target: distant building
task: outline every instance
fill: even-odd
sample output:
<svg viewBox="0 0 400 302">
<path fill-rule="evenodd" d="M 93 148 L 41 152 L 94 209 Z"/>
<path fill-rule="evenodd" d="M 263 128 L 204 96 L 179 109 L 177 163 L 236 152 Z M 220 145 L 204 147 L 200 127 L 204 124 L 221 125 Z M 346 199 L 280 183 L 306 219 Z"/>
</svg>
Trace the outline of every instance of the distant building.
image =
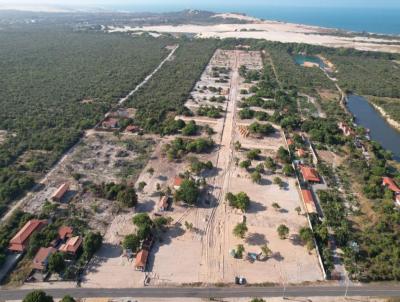
<svg viewBox="0 0 400 302">
<path fill-rule="evenodd" d="M 158 209 L 161 211 L 165 211 L 167 210 L 169 205 L 168 200 L 169 200 L 168 196 L 162 196 L 160 199 L 159 203 L 158 204 Z"/>
<path fill-rule="evenodd" d="M 310 182 L 318 183 L 322 181 L 321 180 L 316 170 L 317 169 L 311 168 L 313 167 L 303 166 L 301 164 L 300 169 L 300 170 L 304 180 Z"/>
<path fill-rule="evenodd" d="M 41 247 L 36 254 L 32 262 L 32 268 L 41 271 L 45 271 L 47 270 L 48 262 L 48 258 L 57 251 L 55 248 L 51 247 L 45 248 Z"/>
<path fill-rule="evenodd" d="M 108 129 L 114 129 L 118 128 L 119 121 L 117 120 L 119 119 L 112 118 L 108 118 L 102 122 L 102 127 Z"/>
<path fill-rule="evenodd" d="M 149 254 L 148 250 L 143 249 L 136 255 L 135 264 L 135 270 L 142 271 L 142 272 L 145 271 L 147 263 L 148 255 Z"/>
<path fill-rule="evenodd" d="M 311 191 L 307 189 L 302 189 L 301 192 L 303 201 L 305 205 L 306 209 L 309 214 L 313 213 L 317 213 L 316 208 L 315 201 L 314 199 Z"/>
<path fill-rule="evenodd" d="M 338 126 L 342 131 L 345 136 L 351 136 L 355 134 L 353 130 L 348 126 L 344 123 L 339 121 Z"/>
<path fill-rule="evenodd" d="M 80 236 L 77 236 L 69 238 L 64 244 L 63 244 L 59 247 L 59 251 L 65 253 L 72 255 L 76 255 L 76 254 L 81 246 L 83 241 L 81 237 Z"/>
<path fill-rule="evenodd" d="M 400 189 L 397 184 L 396 184 L 392 178 L 388 177 L 383 177 L 382 180 L 382 185 L 386 187 L 390 190 L 397 194 L 399 194 L 400 193 Z"/>
<path fill-rule="evenodd" d="M 54 201 L 56 201 L 60 202 L 63 197 L 65 194 L 69 189 L 69 184 L 67 183 L 63 183 L 63 184 L 58 187 L 58 188 L 53 194 L 51 198 Z"/>
<path fill-rule="evenodd" d="M 290 138 L 287 139 L 287 144 L 289 147 L 294 144 L 293 140 Z"/>
<path fill-rule="evenodd" d="M 125 130 L 127 132 L 134 133 L 139 131 L 139 127 L 134 125 L 130 125 L 126 127 Z"/>
<path fill-rule="evenodd" d="M 45 220 L 38 220 L 34 219 L 27 222 L 10 241 L 9 250 L 13 252 L 24 252 L 26 249 L 28 245 L 30 237 L 36 232 L 41 230 L 43 227 L 47 225 L 47 221 Z"/>
</svg>

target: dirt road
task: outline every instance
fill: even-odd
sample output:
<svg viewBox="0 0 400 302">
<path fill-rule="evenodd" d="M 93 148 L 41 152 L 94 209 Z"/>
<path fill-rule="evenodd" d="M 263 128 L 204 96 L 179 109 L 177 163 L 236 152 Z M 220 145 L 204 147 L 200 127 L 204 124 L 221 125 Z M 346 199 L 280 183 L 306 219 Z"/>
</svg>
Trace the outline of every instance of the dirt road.
<svg viewBox="0 0 400 302">
<path fill-rule="evenodd" d="M 223 281 L 224 277 L 225 236 L 225 227 L 226 205 L 224 201 L 224 197 L 229 184 L 229 173 L 230 167 L 233 161 L 233 134 L 235 119 L 235 114 L 236 104 L 239 87 L 239 52 L 235 50 L 235 57 L 231 82 L 230 91 L 225 120 L 216 167 L 220 172 L 214 179 L 212 184 L 213 188 L 212 194 L 215 199 L 215 205 L 209 218 L 206 228 L 206 234 L 203 239 L 202 254 L 202 272 L 201 277 L 203 282 L 210 282 L 214 283 Z"/>
</svg>

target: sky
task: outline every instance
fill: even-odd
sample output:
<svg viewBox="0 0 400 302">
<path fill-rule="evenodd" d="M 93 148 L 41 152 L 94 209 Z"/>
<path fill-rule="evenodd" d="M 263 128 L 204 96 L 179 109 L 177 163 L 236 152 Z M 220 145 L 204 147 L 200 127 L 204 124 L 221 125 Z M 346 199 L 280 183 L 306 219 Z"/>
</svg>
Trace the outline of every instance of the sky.
<svg viewBox="0 0 400 302">
<path fill-rule="evenodd" d="M 68 6 L 79 6 L 102 7 L 147 7 L 159 5 L 165 7 L 169 6 L 174 7 L 199 8 L 222 6 L 230 7 L 257 6 L 292 6 L 315 7 L 372 7 L 382 8 L 387 7 L 392 7 L 400 8 L 400 0 L 0 0 L 0 4 L 39 4 L 61 5 Z"/>
</svg>

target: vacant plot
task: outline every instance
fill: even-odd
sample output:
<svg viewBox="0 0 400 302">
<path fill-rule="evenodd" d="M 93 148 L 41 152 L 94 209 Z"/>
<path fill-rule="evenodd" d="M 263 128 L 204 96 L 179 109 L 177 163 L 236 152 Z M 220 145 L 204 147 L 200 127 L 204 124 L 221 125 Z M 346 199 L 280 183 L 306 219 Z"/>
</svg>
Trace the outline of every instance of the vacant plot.
<svg viewBox="0 0 400 302">
<path fill-rule="evenodd" d="M 83 287 L 122 287 L 141 286 L 145 283 L 153 285 L 165 285 L 199 283 L 232 283 L 235 276 L 242 275 L 251 283 L 272 282 L 299 282 L 320 280 L 323 276 L 319 269 L 316 256 L 300 244 L 296 235 L 300 227 L 306 226 L 307 222 L 305 217 L 297 214 L 296 208 L 301 205 L 294 179 L 282 177 L 285 184 L 283 190 L 273 184 L 274 174 L 265 174 L 260 184 L 252 183 L 248 173 L 235 165 L 235 157 L 244 158 L 246 150 L 256 147 L 262 149 L 262 157 L 275 156 L 279 147 L 285 144 L 279 128 L 275 126 L 276 134 L 263 138 L 240 135 L 239 127 L 248 125 L 237 121 L 237 103 L 241 97 L 239 90 L 250 87 L 239 74 L 239 67 L 244 65 L 250 70 L 262 68 L 260 52 L 232 51 L 217 50 L 185 105 L 193 112 L 193 116 L 179 116 L 175 119 L 192 120 L 199 125 L 207 125 L 213 128 L 214 132 L 212 136 L 217 145 L 213 153 L 196 155 L 200 161 L 212 161 L 214 168 L 202 174 L 207 183 L 207 189 L 202 195 L 196 207 L 190 207 L 174 202 L 167 212 L 160 212 L 157 205 L 160 199 L 159 191 L 168 187 L 173 188 L 174 177 L 188 170 L 189 164 L 185 157 L 180 160 L 170 161 L 162 154 L 163 146 L 172 141 L 176 137 L 164 137 L 157 146 L 147 165 L 136 181 L 146 183 L 143 191 L 139 193 L 140 203 L 135 212 L 147 212 L 172 218 L 173 222 L 168 229 L 152 248 L 145 273 L 134 271 L 133 264 L 125 258 L 118 244 L 124 236 L 132 231 L 131 212 L 116 218 L 106 233 L 105 244 L 97 256 L 98 260 L 86 275 Z M 248 222 L 249 233 L 243 242 L 246 252 L 259 253 L 262 244 L 268 244 L 273 251 L 273 255 L 268 261 L 251 263 L 247 261 L 232 258 L 229 251 L 242 241 L 233 237 L 232 230 L 235 224 L 243 219 L 244 214 Z M 246 192 L 252 201 L 248 213 L 242 214 L 231 209 L 225 202 L 225 193 L 230 192 L 236 193 L 242 191 Z M 198 115 L 196 110 L 202 106 L 212 106 L 214 104 L 220 106 L 224 109 L 219 118 Z M 276 229 L 281 224 L 286 224 L 290 230 L 289 240 L 279 239 Z M 234 143 L 237 139 L 242 145 L 241 151 L 235 151 Z M 275 211 L 271 205 L 275 202 L 279 203 L 281 210 Z M 116 278 L 110 282 L 109 278 L 110 271 Z M 223 96 L 218 103 L 213 99 Z M 228 82 L 219 83 L 221 77 Z"/>
</svg>

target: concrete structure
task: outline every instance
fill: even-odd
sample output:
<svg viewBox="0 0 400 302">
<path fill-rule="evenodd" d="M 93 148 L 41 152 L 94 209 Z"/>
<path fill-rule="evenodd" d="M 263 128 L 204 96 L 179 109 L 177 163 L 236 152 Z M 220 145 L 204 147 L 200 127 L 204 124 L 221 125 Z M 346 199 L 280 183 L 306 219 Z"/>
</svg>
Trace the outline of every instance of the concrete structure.
<svg viewBox="0 0 400 302">
<path fill-rule="evenodd" d="M 51 198 L 54 201 L 56 201 L 60 202 L 63 197 L 65 194 L 69 189 L 69 184 L 67 183 L 63 183 L 63 184 L 58 187 L 58 188 L 53 194 Z"/>
</svg>

